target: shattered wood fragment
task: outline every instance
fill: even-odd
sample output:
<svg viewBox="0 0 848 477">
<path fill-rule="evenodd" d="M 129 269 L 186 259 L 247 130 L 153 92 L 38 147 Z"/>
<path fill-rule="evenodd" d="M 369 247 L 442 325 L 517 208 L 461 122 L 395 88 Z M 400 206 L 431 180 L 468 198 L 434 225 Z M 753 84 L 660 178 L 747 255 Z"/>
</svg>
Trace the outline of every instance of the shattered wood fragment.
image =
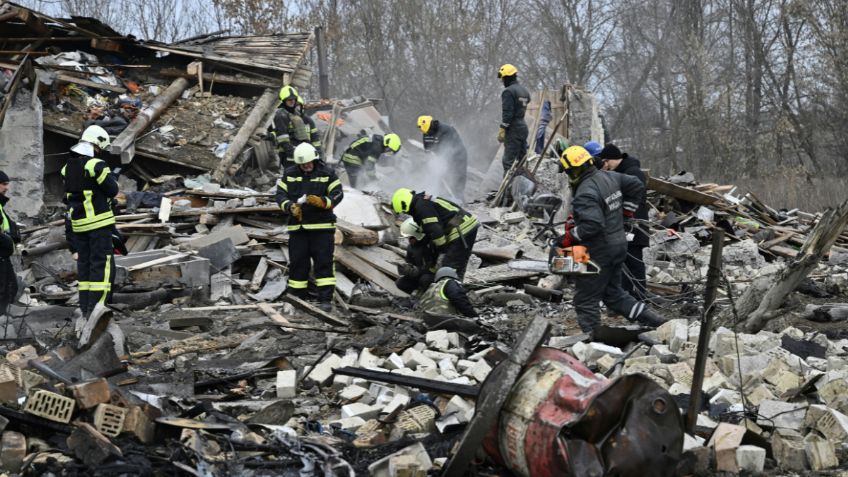
<svg viewBox="0 0 848 477">
<path fill-rule="evenodd" d="M 710 206 L 720 200 L 718 197 L 703 193 L 696 190 L 671 183 L 648 175 L 647 180 L 647 188 L 678 199 L 697 204 Z"/>
<path fill-rule="evenodd" d="M 94 467 L 100 465 L 112 456 L 122 457 L 124 455 L 119 448 L 110 442 L 107 438 L 88 423 L 79 423 L 77 428 L 67 439 L 68 448 L 73 452 L 76 457 L 89 467 Z"/>
<path fill-rule="evenodd" d="M 336 247 L 334 255 L 337 261 L 353 272 L 361 277 L 385 290 L 394 296 L 399 297 L 408 297 L 406 293 L 397 288 L 394 281 L 343 247 Z"/>
<path fill-rule="evenodd" d="M 326 323 L 335 326 L 339 326 L 347 329 L 350 325 L 347 321 L 328 313 L 314 305 L 293 295 L 287 295 L 286 299 L 296 305 L 304 309 Z"/>
</svg>

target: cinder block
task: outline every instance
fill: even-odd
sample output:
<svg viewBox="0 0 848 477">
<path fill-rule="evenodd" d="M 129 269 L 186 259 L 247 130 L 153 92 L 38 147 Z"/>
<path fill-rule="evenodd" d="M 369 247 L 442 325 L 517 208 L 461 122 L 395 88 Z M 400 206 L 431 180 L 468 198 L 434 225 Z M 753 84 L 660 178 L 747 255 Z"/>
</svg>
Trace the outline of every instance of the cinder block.
<svg viewBox="0 0 848 477">
<path fill-rule="evenodd" d="M 37 350 L 31 345 L 27 345 L 20 348 L 10 351 L 5 355 L 9 363 L 19 368 L 25 368 L 29 366 L 28 362 L 29 360 L 38 358 Z"/>
<path fill-rule="evenodd" d="M 37 389 L 32 392 L 27 399 L 25 404 L 24 411 L 31 414 L 50 420 L 63 423 L 68 423 L 72 416 L 74 410 L 75 402 L 73 399 L 41 389 Z"/>
<path fill-rule="evenodd" d="M 354 401 L 359 399 L 363 396 L 368 393 L 368 389 L 358 385 L 350 385 L 343 389 L 339 394 L 340 398 L 345 401 Z"/>
<path fill-rule="evenodd" d="M 661 363 L 673 363 L 677 361 L 677 357 L 674 353 L 670 351 L 669 347 L 666 345 L 657 344 L 657 345 L 652 346 L 648 355 L 655 356 L 659 359 Z"/>
<path fill-rule="evenodd" d="M 392 353 L 386 360 L 384 365 L 388 370 L 399 369 L 405 367 L 405 363 L 401 357 L 395 353 Z"/>
<path fill-rule="evenodd" d="M 122 428 L 122 432 L 131 434 L 144 443 L 152 443 L 155 432 L 155 424 L 148 416 L 140 406 L 130 406 L 127 411 Z"/>
<path fill-rule="evenodd" d="M 814 433 L 810 433 L 804 438 L 805 450 L 807 461 L 811 470 L 816 471 L 824 470 L 829 468 L 836 467 L 839 463 L 836 456 L 833 443 L 822 437 Z"/>
<path fill-rule="evenodd" d="M 111 394 L 108 382 L 105 378 L 101 378 L 91 381 L 83 382 L 69 387 L 81 409 L 89 409 L 97 406 L 98 404 L 111 402 Z"/>
<path fill-rule="evenodd" d="M 17 400 L 18 382 L 16 377 L 11 370 L 12 365 L 2 365 L 0 368 L 0 402 L 11 403 L 15 403 Z"/>
<path fill-rule="evenodd" d="M 333 425 L 338 425 L 342 429 L 351 431 L 355 431 L 365 424 L 367 422 L 359 416 L 353 416 L 355 417 L 344 418 L 337 420 L 332 421 L 328 424 Z"/>
<path fill-rule="evenodd" d="M 447 404 L 444 414 L 450 414 L 456 412 L 466 420 L 470 420 L 474 413 L 475 409 L 475 404 L 459 396 L 453 396 Z"/>
<path fill-rule="evenodd" d="M 378 357 L 371 353 L 369 348 L 363 348 L 360 353 L 358 357 L 357 366 L 364 368 L 371 368 L 380 367 L 383 365 L 384 359 Z"/>
<path fill-rule="evenodd" d="M 708 444 L 715 449 L 716 461 L 716 470 L 729 472 L 738 473 L 738 467 L 736 459 L 736 451 L 739 446 L 746 431 L 744 427 L 721 422 L 715 430 Z"/>
<path fill-rule="evenodd" d="M 413 348 L 408 348 L 401 355 L 407 368 L 416 369 L 417 367 L 422 365 L 428 367 L 437 368 L 437 364 L 434 360 L 425 356 L 424 354 Z"/>
<path fill-rule="evenodd" d="M 107 404 L 99 404 L 95 410 L 94 419 L 94 427 L 100 432 L 105 435 L 115 437 L 122 431 L 127 412 L 126 408 L 116 406 Z"/>
<path fill-rule="evenodd" d="M 607 345 L 603 343 L 595 342 L 590 342 L 587 346 L 585 359 L 587 363 L 593 363 L 602 357 L 607 354 L 615 358 L 620 357 L 624 355 L 620 348 Z"/>
<path fill-rule="evenodd" d="M 807 409 L 807 404 L 791 403 L 773 400 L 765 400 L 760 403 L 758 411 L 759 416 L 757 424 L 765 427 L 786 428 L 796 430 L 800 430 L 803 426 Z"/>
<path fill-rule="evenodd" d="M 433 432 L 435 429 L 436 410 L 429 406 L 421 405 L 403 411 L 399 414 L 396 426 L 407 433 L 416 433 Z"/>
<path fill-rule="evenodd" d="M 425 341 L 428 347 L 434 349 L 443 351 L 449 349 L 451 345 L 448 336 L 448 330 L 436 330 L 427 332 L 425 336 Z"/>
<path fill-rule="evenodd" d="M 359 358 L 359 353 L 352 349 L 348 349 L 337 366 L 333 366 L 333 368 L 340 367 L 352 367 L 357 366 Z M 339 390 L 354 383 L 354 378 L 350 376 L 334 375 L 333 377 L 332 386 L 334 389 Z"/>
<path fill-rule="evenodd" d="M 16 474 L 20 472 L 21 466 L 26 455 L 27 451 L 26 439 L 24 435 L 20 433 L 11 431 L 4 431 L 0 440 L 0 465 L 3 470 Z"/>
<path fill-rule="evenodd" d="M 848 442 L 848 416 L 836 410 L 828 408 L 828 410 L 820 417 L 816 423 L 815 428 L 831 441 L 835 443 L 839 443 Z"/>
<path fill-rule="evenodd" d="M 757 446 L 749 445 L 743 445 L 737 448 L 736 453 L 737 466 L 740 471 L 745 471 L 753 473 L 758 473 L 763 471 L 766 455 L 766 450 Z"/>
<path fill-rule="evenodd" d="M 296 397 L 297 374 L 297 370 L 282 370 L 277 372 L 276 381 L 276 389 L 277 397 L 281 399 L 290 399 Z"/>
<path fill-rule="evenodd" d="M 772 437 L 771 441 L 773 454 L 780 468 L 786 471 L 803 472 L 808 469 L 804 442 L 801 434 L 795 431 L 789 430 L 777 430 Z"/>
<path fill-rule="evenodd" d="M 400 394 L 396 394 L 392 399 L 381 411 L 382 414 L 393 414 L 399 409 L 405 406 L 410 402 L 410 398 L 408 395 Z"/>
<path fill-rule="evenodd" d="M 476 362 L 472 367 L 466 370 L 463 374 L 473 378 L 479 382 L 482 383 L 491 371 L 492 369 L 485 360 L 481 360 Z"/>
</svg>

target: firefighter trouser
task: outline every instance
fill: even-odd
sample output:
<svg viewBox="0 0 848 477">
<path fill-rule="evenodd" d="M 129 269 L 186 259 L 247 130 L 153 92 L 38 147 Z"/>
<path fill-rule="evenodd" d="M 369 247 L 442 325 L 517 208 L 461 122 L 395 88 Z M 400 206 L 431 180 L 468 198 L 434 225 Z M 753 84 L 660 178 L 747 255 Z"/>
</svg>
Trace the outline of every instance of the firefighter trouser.
<svg viewBox="0 0 848 477">
<path fill-rule="evenodd" d="M 359 165 L 346 162 L 342 162 L 344 163 L 345 170 L 348 176 L 349 182 L 351 187 L 355 188 L 359 187 L 357 186 L 360 176 L 363 172 L 363 167 Z"/>
<path fill-rule="evenodd" d="M 115 266 L 113 258 L 112 227 L 104 227 L 99 229 L 80 233 L 74 231 L 73 236 L 74 244 L 78 252 L 77 268 L 79 287 L 79 299 L 81 311 L 86 315 L 91 312 L 97 303 L 103 304 L 110 303 L 111 299 L 112 284 L 115 273 Z"/>
<path fill-rule="evenodd" d="M 425 290 L 433 282 L 434 274 L 428 271 L 416 276 L 402 276 L 397 279 L 395 283 L 398 288 L 406 293 L 411 294 L 419 290 Z"/>
<path fill-rule="evenodd" d="M 473 228 L 465 234 L 464 239 L 459 238 L 447 244 L 441 264 L 442 267 L 449 267 L 455 269 L 461 282 L 464 277 L 479 227 Z"/>
<path fill-rule="evenodd" d="M 600 325 L 600 315 L 599 302 L 603 301 L 608 309 L 624 316 L 631 321 L 641 314 L 645 307 L 643 303 L 639 302 L 624 291 L 621 286 L 622 270 L 626 258 L 627 250 L 625 243 L 619 246 L 599 248 L 589 251 L 591 258 L 600 268 L 600 273 L 591 275 L 581 275 L 576 277 L 576 291 L 573 302 L 577 315 L 578 324 L 583 332 L 591 332 L 596 326 Z"/>
<path fill-rule="evenodd" d="M 11 259 L 11 257 L 0 257 L 0 317 L 8 312 L 8 308 L 15 300 L 18 290 L 18 283 Z"/>
<path fill-rule="evenodd" d="M 334 230 L 316 231 L 301 231 L 290 232 L 289 239 L 289 259 L 290 263 L 288 284 L 289 292 L 300 297 L 306 297 L 309 283 L 310 268 L 312 268 L 319 301 L 324 302 L 331 301 L 336 282 L 334 271 Z"/>
<path fill-rule="evenodd" d="M 502 160 L 503 167 L 505 173 L 511 169 L 513 163 L 521 159 L 526 153 L 528 148 L 527 139 L 529 133 L 527 125 L 523 121 L 519 121 L 507 128 L 504 140 L 504 150 Z"/>
<path fill-rule="evenodd" d="M 630 295 L 638 300 L 644 300 L 646 297 L 646 268 L 643 259 L 643 245 L 630 242 L 628 245 L 628 255 L 625 264 L 625 268 L 624 275 L 622 279 L 622 288 Z"/>
</svg>

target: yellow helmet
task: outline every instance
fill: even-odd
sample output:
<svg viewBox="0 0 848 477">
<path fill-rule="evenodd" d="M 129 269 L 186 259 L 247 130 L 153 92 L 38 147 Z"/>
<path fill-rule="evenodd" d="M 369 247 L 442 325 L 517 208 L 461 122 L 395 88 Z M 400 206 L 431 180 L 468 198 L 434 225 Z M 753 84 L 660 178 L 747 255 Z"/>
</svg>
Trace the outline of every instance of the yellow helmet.
<svg viewBox="0 0 848 477">
<path fill-rule="evenodd" d="M 395 153 L 399 151 L 401 147 L 401 140 L 398 135 L 393 133 L 388 133 L 390 134 L 385 135 L 383 139 L 383 146 L 389 149 Z"/>
<path fill-rule="evenodd" d="M 293 161 L 297 164 L 305 164 L 313 161 L 317 159 L 317 152 L 314 146 L 308 143 L 304 143 L 299 144 L 294 150 L 293 155 Z"/>
<path fill-rule="evenodd" d="M 565 171 L 566 170 L 580 167 L 588 162 L 592 162 L 592 156 L 586 149 L 581 146 L 575 146 L 577 145 L 568 147 L 564 150 L 560 158 L 560 163 Z"/>
<path fill-rule="evenodd" d="M 510 64 L 504 64 L 499 68 L 498 73 L 498 78 L 500 78 L 517 75 L 518 71 L 514 65 Z"/>
<path fill-rule="evenodd" d="M 392 206 L 395 213 L 408 213 L 410 209 L 414 194 L 413 190 L 406 188 L 400 188 L 395 190 L 392 196 Z"/>
<path fill-rule="evenodd" d="M 293 97 L 297 98 L 299 97 L 298 93 L 296 89 L 290 85 L 286 85 L 281 88 L 279 95 L 281 101 L 286 101 L 288 98 Z"/>
<path fill-rule="evenodd" d="M 418 240 L 422 240 L 425 235 L 421 227 L 410 217 L 403 222 L 400 227 L 400 233 L 402 237 L 413 237 Z"/>
<path fill-rule="evenodd" d="M 419 116 L 417 122 L 418 127 L 422 133 L 427 134 L 430 129 L 433 120 L 433 116 Z"/>
</svg>

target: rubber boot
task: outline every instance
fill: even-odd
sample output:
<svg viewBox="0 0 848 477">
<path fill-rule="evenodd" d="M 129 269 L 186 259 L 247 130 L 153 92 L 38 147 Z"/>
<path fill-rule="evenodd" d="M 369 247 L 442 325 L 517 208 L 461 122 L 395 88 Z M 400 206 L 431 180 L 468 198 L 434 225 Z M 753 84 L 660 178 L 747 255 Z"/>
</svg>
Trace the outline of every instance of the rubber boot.
<svg viewBox="0 0 848 477">
<path fill-rule="evenodd" d="M 640 315 L 636 317 L 636 321 L 646 326 L 650 327 L 655 328 L 659 326 L 668 321 L 668 319 L 658 314 L 652 310 L 646 307 Z"/>
</svg>

